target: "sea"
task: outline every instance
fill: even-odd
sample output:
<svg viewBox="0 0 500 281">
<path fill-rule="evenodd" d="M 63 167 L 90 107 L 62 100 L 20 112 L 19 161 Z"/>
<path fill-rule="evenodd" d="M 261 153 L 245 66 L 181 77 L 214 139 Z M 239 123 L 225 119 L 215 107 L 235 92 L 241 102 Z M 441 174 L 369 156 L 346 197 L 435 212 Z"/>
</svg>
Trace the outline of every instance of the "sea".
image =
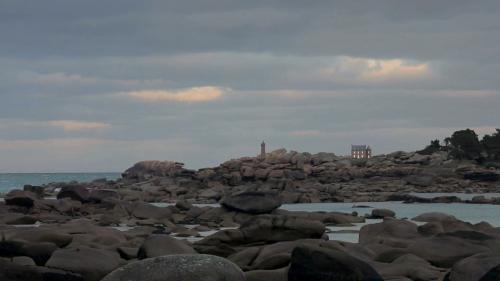
<svg viewBox="0 0 500 281">
<path fill-rule="evenodd" d="M 22 189 L 24 185 L 40 185 L 55 182 L 67 182 L 71 181 L 84 182 L 90 182 L 97 179 L 105 178 L 109 180 L 114 180 L 120 178 L 122 174 L 115 172 L 117 173 L 0 173 L 0 194 L 6 193 L 13 189 Z"/>
</svg>

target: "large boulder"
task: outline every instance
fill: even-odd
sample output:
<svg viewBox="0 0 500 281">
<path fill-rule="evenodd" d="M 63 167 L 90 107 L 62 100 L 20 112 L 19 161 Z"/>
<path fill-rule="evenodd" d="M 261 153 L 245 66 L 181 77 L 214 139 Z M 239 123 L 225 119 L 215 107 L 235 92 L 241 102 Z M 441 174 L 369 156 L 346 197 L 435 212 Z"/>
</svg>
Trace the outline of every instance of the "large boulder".
<svg viewBox="0 0 500 281">
<path fill-rule="evenodd" d="M 224 198 L 220 204 L 230 210 L 252 214 L 260 214 L 269 213 L 276 209 L 280 207 L 282 203 L 280 198 L 278 194 L 274 193 L 264 192 L 244 192 Z"/>
<path fill-rule="evenodd" d="M 416 241 L 407 248 L 408 252 L 420 257 L 434 265 L 440 267 L 452 267 L 457 262 L 463 259 L 479 253 L 487 252 L 490 249 L 475 239 L 465 239 L 448 234 L 440 234 L 435 236 L 416 240 Z"/>
<path fill-rule="evenodd" d="M 291 263 L 288 273 L 288 281 L 302 281 L 306 280 L 323 281 L 382 281 L 384 280 L 370 265 L 339 250 L 331 249 L 327 249 L 315 246 L 307 245 L 295 247 L 292 253 Z"/>
<path fill-rule="evenodd" d="M 85 281 L 81 275 L 61 270 L 53 269 L 37 266 L 30 266 L 18 264 L 16 262 L 12 262 L 6 259 L 0 258 L 0 280 L 5 281 L 73 281 Z"/>
<path fill-rule="evenodd" d="M 500 255 L 494 255 L 490 253 L 484 253 L 480 254 L 474 255 L 459 261 L 453 265 L 451 272 L 449 277 L 450 281 L 476 281 L 480 280 L 480 277 L 485 275 L 497 266 L 500 266 Z"/>
<path fill-rule="evenodd" d="M 437 212 L 427 212 L 429 213 L 424 213 L 412 218 L 412 220 L 420 222 L 438 222 L 454 220 L 456 222 L 457 218 L 451 215 L 443 213 Z"/>
<path fill-rule="evenodd" d="M 206 281 L 246 281 L 244 274 L 236 265 L 225 259 L 219 257 L 208 255 L 168 255 L 159 257 L 147 259 L 131 263 L 114 271 L 106 276 L 102 281 L 197 281 L 201 280 Z"/>
<path fill-rule="evenodd" d="M 395 213 L 394 211 L 387 209 L 373 209 L 371 213 L 371 218 L 379 219 L 388 218 L 394 218 L 396 214 Z"/>
<path fill-rule="evenodd" d="M 388 278 L 395 277 L 408 278 L 411 280 L 441 280 L 440 278 L 444 275 L 446 270 L 444 269 L 432 266 L 431 264 L 423 259 L 418 257 L 411 254 L 407 254 L 397 258 L 393 262 L 389 264 L 385 263 L 377 263 L 374 265 L 378 272 L 387 280 Z"/>
<path fill-rule="evenodd" d="M 374 243 L 379 243 L 383 244 L 392 243 L 397 243 L 400 245 L 405 245 L 412 242 L 417 238 L 421 238 L 422 236 L 418 231 L 418 226 L 410 221 L 392 219 L 390 220 L 386 220 L 381 223 L 373 224 L 366 225 L 362 227 L 359 233 L 359 241 L 361 244 Z"/>
<path fill-rule="evenodd" d="M 156 257 L 165 255 L 182 254 L 194 254 L 197 252 L 195 250 L 184 242 L 180 240 L 173 238 L 168 235 L 152 235 L 145 240 L 140 247 L 138 254 L 138 258 L 141 259 Z"/>
<path fill-rule="evenodd" d="M 325 232 L 326 228 L 324 224 L 318 221 L 312 221 L 294 217 L 270 215 L 260 215 L 245 222 L 241 225 L 240 230 L 245 238 L 245 240 L 254 242 L 259 241 L 266 241 L 270 243 L 310 238 L 321 238 Z"/>
<path fill-rule="evenodd" d="M 6 205 L 11 205 L 25 207 L 29 208 L 33 207 L 34 203 L 37 198 L 37 197 L 34 193 L 27 191 L 15 190 L 11 191 L 5 195 L 4 199 Z"/>
<path fill-rule="evenodd" d="M 65 185 L 67 186 L 63 186 L 57 196 L 57 199 L 67 198 L 84 203 L 89 201 L 90 193 L 86 187 L 82 185 Z"/>
<path fill-rule="evenodd" d="M 6 214 L 0 214 L 0 224 L 15 225 L 30 225 L 34 224 L 39 220 L 35 217 L 30 215 L 26 215 L 18 213 L 8 213 Z"/>
<path fill-rule="evenodd" d="M 70 235 L 65 233 L 61 233 L 58 229 L 47 229 L 42 226 L 37 228 L 22 228 L 18 229 L 10 234 L 6 234 L 6 239 L 14 239 L 19 241 L 23 241 L 33 243 L 42 243 L 47 242 L 52 243 L 60 247 L 64 247 L 71 243 L 74 238 Z"/>
<path fill-rule="evenodd" d="M 80 248 L 61 249 L 54 252 L 46 265 L 48 267 L 77 273 L 82 275 L 86 281 L 100 281 L 104 276 L 120 266 L 120 258 L 118 253 L 104 250 L 79 247 Z"/>
<path fill-rule="evenodd" d="M 483 276 L 478 280 L 481 281 L 496 281 L 500 280 L 500 265 L 497 266 L 489 271 Z"/>
</svg>

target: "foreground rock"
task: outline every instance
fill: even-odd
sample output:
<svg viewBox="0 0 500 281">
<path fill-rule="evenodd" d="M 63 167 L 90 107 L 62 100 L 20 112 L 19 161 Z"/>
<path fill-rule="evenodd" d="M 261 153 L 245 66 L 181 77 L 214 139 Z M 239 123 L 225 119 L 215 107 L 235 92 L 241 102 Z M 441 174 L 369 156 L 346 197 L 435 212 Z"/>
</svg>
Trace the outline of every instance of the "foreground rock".
<svg viewBox="0 0 500 281">
<path fill-rule="evenodd" d="M 6 204 L 8 205 L 12 205 L 17 206 L 30 208 L 33 207 L 34 203 L 37 198 L 35 194 L 31 192 L 27 191 L 15 190 L 13 190 L 7 194 L 4 199 Z"/>
<path fill-rule="evenodd" d="M 224 198 L 221 205 L 231 210 L 252 214 L 262 214 L 269 213 L 281 206 L 281 200 L 279 196 L 275 193 L 263 192 L 244 192 L 239 194 L 234 195 Z"/>
<path fill-rule="evenodd" d="M 370 265 L 347 254 L 341 251 L 331 249 L 327 249 L 311 246 L 299 246 L 293 250 L 290 268 L 288 272 L 288 281 L 302 281 L 306 280 L 323 281 L 340 281 L 344 280 L 357 281 L 385 281 Z"/>
<path fill-rule="evenodd" d="M 63 249 L 55 251 L 45 266 L 52 268 L 78 273 L 83 276 L 85 281 L 99 281 L 107 274 L 120 266 L 120 259 L 118 253 L 115 253 L 103 250 L 87 248 L 76 248 L 72 249 Z"/>
<path fill-rule="evenodd" d="M 236 265 L 225 259 L 219 257 L 208 255 L 169 255 L 165 256 L 153 258 L 131 263 L 114 271 L 105 277 L 102 281 L 121 281 L 125 280 L 130 281 L 196 281 L 200 280 L 207 281 L 246 281 L 244 274 Z"/>
<path fill-rule="evenodd" d="M 464 259 L 454 264 L 449 277 L 450 281 L 474 281 L 483 280 L 479 278 L 485 275 L 496 267 L 500 265 L 500 255 L 488 254 L 477 254 Z"/>
</svg>

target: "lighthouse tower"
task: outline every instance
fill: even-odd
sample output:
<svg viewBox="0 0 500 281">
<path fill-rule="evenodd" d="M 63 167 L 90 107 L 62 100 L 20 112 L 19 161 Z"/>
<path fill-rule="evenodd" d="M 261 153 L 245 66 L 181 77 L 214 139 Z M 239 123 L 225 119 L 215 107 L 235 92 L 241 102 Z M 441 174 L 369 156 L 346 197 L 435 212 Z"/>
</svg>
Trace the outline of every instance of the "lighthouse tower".
<svg viewBox="0 0 500 281">
<path fill-rule="evenodd" d="M 266 145 L 264 141 L 261 143 L 261 151 L 260 156 L 261 158 L 265 158 L 266 152 Z"/>
</svg>

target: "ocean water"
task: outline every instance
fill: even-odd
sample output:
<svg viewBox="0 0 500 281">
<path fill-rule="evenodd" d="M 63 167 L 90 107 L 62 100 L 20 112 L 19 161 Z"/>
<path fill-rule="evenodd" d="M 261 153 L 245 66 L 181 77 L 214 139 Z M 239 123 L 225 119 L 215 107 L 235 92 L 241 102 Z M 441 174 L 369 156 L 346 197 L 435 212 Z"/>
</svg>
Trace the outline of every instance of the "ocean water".
<svg viewBox="0 0 500 281">
<path fill-rule="evenodd" d="M 439 212 L 449 214 L 454 216 L 461 220 L 472 223 L 487 222 L 496 227 L 500 227 L 500 205 L 489 205 L 465 204 L 459 203 L 443 204 L 439 203 L 425 204 L 418 203 L 414 204 L 405 204 L 401 202 L 356 202 L 355 205 L 352 203 L 321 203 L 299 204 L 286 204 L 281 206 L 282 209 L 293 211 L 334 211 L 348 213 L 355 211 L 361 216 L 366 214 L 370 214 L 373 208 L 384 208 L 389 209 L 395 212 L 397 218 L 402 218 L 411 219 L 423 213 L 430 212 Z M 359 236 L 358 231 L 363 225 L 381 222 L 381 220 L 377 220 L 367 219 L 365 223 L 357 223 L 352 226 L 340 227 L 329 226 L 328 228 L 331 232 L 327 234 L 331 240 L 337 240 L 358 243 Z M 355 206 L 371 206 L 369 208 Z"/>
<path fill-rule="evenodd" d="M 13 189 L 20 188 L 27 184 L 34 185 L 40 185 L 49 183 L 54 182 L 66 182 L 73 181 L 84 182 L 88 182 L 92 181 L 96 179 L 105 178 L 109 180 L 114 180 L 120 177 L 120 173 L 0 173 L 0 193 L 5 193 Z"/>
<path fill-rule="evenodd" d="M 442 203 L 423 204 L 423 203 L 406 204 L 394 201 L 395 202 L 367 202 L 345 203 L 315 203 L 293 204 L 284 204 L 279 208 L 291 211 L 302 211 L 315 212 L 317 211 L 351 213 L 355 211 L 361 216 L 370 215 L 373 208 L 382 208 L 389 209 L 395 212 L 397 218 L 410 220 L 415 217 L 423 213 L 430 212 L 439 212 L 452 215 L 461 220 L 475 224 L 484 221 L 489 223 L 495 227 L 500 227 L 500 205 L 452 203 L 448 204 Z M 351 226 L 327 226 L 329 231 L 328 235 L 331 240 L 343 241 L 357 243 L 359 239 L 359 231 L 363 225 L 378 223 L 382 221 L 381 219 L 366 219 L 365 223 L 356 223 Z M 458 194 L 452 194 L 466 199 L 472 196 L 483 194 Z M 218 207 L 220 204 L 194 204 L 201 207 L 204 206 Z M 156 206 L 165 207 L 173 203 L 151 203 Z M 487 197 L 498 197 L 500 194 L 484 194 Z M 433 194 L 419 194 L 423 197 L 434 197 Z M 424 224 L 421 222 L 414 222 L 419 225 Z M 450 195 L 444 193 L 440 195 Z"/>
</svg>

